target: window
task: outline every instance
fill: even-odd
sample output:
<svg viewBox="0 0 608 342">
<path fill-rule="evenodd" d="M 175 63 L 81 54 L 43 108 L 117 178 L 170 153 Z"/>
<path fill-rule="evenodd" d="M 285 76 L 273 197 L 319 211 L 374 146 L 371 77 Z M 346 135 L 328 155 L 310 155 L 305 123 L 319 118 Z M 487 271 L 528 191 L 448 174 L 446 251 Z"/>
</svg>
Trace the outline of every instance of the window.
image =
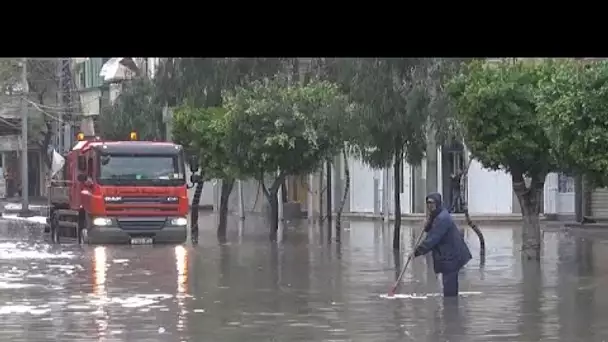
<svg viewBox="0 0 608 342">
<path fill-rule="evenodd" d="M 86 74 L 84 66 L 78 71 L 79 88 L 85 88 L 86 82 Z"/>
<path fill-rule="evenodd" d="M 93 158 L 91 157 L 88 158 L 87 169 L 87 175 L 92 178 L 93 178 L 93 166 L 94 168 L 93 162 Z"/>
<path fill-rule="evenodd" d="M 103 80 L 100 75 L 101 69 L 103 65 L 102 58 L 90 58 L 84 62 L 84 74 L 85 72 L 84 81 L 84 88 L 92 88 L 101 86 L 103 84 Z"/>
<path fill-rule="evenodd" d="M 99 177 L 100 183 L 111 184 L 121 184 L 126 182 L 131 183 L 161 184 L 168 183 L 172 184 L 178 182 L 182 184 L 185 180 L 183 162 L 178 156 L 150 155 L 102 155 L 100 158 L 100 170 Z"/>
<path fill-rule="evenodd" d="M 574 192 L 574 178 L 566 175 L 562 173 L 558 173 L 558 192 L 561 193 L 570 193 Z"/>
</svg>

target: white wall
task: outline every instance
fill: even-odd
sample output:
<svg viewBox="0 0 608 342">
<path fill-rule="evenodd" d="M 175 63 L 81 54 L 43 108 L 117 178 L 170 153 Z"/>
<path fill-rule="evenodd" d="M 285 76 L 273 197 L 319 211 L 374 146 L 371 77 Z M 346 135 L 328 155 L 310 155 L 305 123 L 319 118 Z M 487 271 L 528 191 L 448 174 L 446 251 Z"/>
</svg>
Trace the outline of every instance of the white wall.
<svg viewBox="0 0 608 342">
<path fill-rule="evenodd" d="M 20 149 L 20 135 L 8 135 L 4 136 L 0 136 L 0 151 L 15 151 Z"/>
<path fill-rule="evenodd" d="M 382 190 L 384 187 L 384 169 L 375 170 L 367 166 L 357 159 L 350 157 L 349 162 L 351 173 L 350 212 L 374 213 L 374 200 L 376 197 L 379 202 L 377 207 L 382 211 Z M 404 192 L 401 195 L 401 213 L 406 214 L 411 213 L 412 188 L 410 183 L 412 181 L 410 165 L 404 162 L 403 173 L 403 188 Z M 394 194 L 395 176 L 392 172 L 392 167 L 389 171 L 390 179 L 388 183 L 389 201 L 389 213 L 394 213 Z M 378 193 L 374 196 L 374 178 L 378 179 L 378 185 L 379 189 Z"/>
<path fill-rule="evenodd" d="M 120 94 L 122 90 L 122 83 L 112 83 L 110 84 L 109 85 L 109 100 L 111 104 L 115 104 L 114 103 Z"/>
<path fill-rule="evenodd" d="M 556 173 L 549 173 L 546 178 L 544 186 L 544 205 L 545 213 L 550 214 L 558 214 L 573 215 L 575 211 L 574 200 L 574 180 L 570 177 Z"/>
<path fill-rule="evenodd" d="M 80 91 L 80 99 L 84 116 L 95 115 L 100 115 L 100 99 L 102 94 L 100 89 L 94 88 L 86 91 Z"/>
<path fill-rule="evenodd" d="M 160 62 L 160 58 L 156 57 L 154 58 L 147 58 L 147 62 L 148 70 L 146 70 L 147 73 L 150 78 L 152 78 L 156 75 L 155 74 Z"/>
<path fill-rule="evenodd" d="M 513 198 L 511 177 L 508 173 L 501 171 L 493 171 L 484 169 L 478 161 L 473 160 L 469 168 L 467 189 L 468 193 L 468 203 L 470 214 L 508 214 L 512 213 Z"/>
<path fill-rule="evenodd" d="M 361 212 L 374 213 L 374 170 L 364 164 L 360 161 L 354 158 L 349 158 L 351 173 L 350 202 L 350 212 Z"/>
</svg>

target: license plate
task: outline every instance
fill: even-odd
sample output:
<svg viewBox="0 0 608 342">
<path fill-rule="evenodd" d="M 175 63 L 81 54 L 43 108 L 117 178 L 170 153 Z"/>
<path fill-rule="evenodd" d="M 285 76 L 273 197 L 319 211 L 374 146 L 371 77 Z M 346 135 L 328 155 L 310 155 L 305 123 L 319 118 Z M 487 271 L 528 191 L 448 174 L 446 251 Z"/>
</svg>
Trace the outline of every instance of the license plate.
<svg viewBox="0 0 608 342">
<path fill-rule="evenodd" d="M 153 239 L 151 238 L 132 238 L 131 240 L 131 244 L 136 245 L 148 244 L 152 244 L 153 243 Z"/>
</svg>

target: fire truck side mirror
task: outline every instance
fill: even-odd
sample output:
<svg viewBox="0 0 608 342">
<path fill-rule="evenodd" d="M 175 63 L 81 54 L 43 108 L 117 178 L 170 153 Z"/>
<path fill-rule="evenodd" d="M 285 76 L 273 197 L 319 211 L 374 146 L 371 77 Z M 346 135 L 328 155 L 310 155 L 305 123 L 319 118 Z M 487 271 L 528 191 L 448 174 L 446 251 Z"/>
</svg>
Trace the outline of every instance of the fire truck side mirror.
<svg viewBox="0 0 608 342">
<path fill-rule="evenodd" d="M 81 171 L 86 171 L 87 166 L 85 157 L 83 156 L 78 156 L 78 162 L 77 160 L 78 168 Z"/>
<path fill-rule="evenodd" d="M 202 177 L 200 175 L 196 174 L 192 174 L 190 178 L 191 183 L 198 183 L 202 181 Z"/>
<path fill-rule="evenodd" d="M 85 182 L 87 178 L 88 177 L 84 174 L 78 174 L 77 179 L 80 182 Z"/>
</svg>

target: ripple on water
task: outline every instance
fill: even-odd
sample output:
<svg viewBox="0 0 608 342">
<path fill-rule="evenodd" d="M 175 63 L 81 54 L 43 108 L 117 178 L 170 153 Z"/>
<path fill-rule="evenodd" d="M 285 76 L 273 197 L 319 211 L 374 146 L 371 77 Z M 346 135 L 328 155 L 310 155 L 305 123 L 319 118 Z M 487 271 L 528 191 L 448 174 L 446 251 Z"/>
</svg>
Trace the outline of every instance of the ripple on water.
<svg viewBox="0 0 608 342">
<path fill-rule="evenodd" d="M 458 306 L 442 305 L 441 286 L 425 258 L 419 258 L 411 265 L 401 293 L 388 299 L 385 292 L 393 282 L 396 273 L 390 242 L 392 235 L 382 228 L 369 227 L 344 233 L 339 256 L 335 244 L 318 246 L 316 235 L 308 243 L 295 242 L 296 230 L 276 251 L 256 240 L 221 249 L 201 238 L 201 247 L 187 247 L 189 256 L 164 246 L 145 249 L 109 245 L 103 253 L 66 244 L 59 246 L 12 241 L 0 244 L 0 291 L 5 296 L 0 303 L 0 341 L 44 341 L 136 340 L 153 342 L 176 341 L 424 341 L 522 341 L 555 340 L 576 342 L 601 341 L 606 336 L 607 326 L 600 313 L 607 313 L 606 299 L 602 290 L 608 270 L 605 266 L 606 245 L 546 245 L 545 253 L 552 253 L 535 272 L 524 272 L 513 244 L 510 230 L 485 230 L 489 249 L 485 269 L 478 271 L 478 260 L 474 259 L 463 273 L 461 299 Z M 576 255 L 589 253 L 581 266 L 577 264 Z M 21 283 L 32 284 L 33 289 L 19 289 Z M 71 250 L 77 259 L 69 259 L 72 255 L 64 250 Z M 75 268 L 56 264 L 74 264 Z M 2 290 L 2 285 L 16 289 Z"/>
<path fill-rule="evenodd" d="M 4 306 L 0 306 L 0 315 L 21 314 L 28 313 L 32 315 L 41 315 L 51 312 L 50 308 L 46 307 L 41 308 L 36 306 L 20 305 L 6 305 Z"/>
<path fill-rule="evenodd" d="M 6 282 L 0 281 L 0 289 L 19 289 L 32 287 L 35 285 L 30 284 L 26 284 L 10 282 Z"/>
<path fill-rule="evenodd" d="M 411 294 L 397 294 L 390 296 L 387 294 L 380 294 L 379 297 L 385 299 L 426 299 L 430 297 L 442 297 L 442 293 L 428 293 L 424 294 L 424 293 L 419 294 L 413 293 Z M 483 292 L 468 291 L 470 292 L 464 291 L 459 293 L 459 297 L 465 297 L 473 295 L 481 295 Z"/>
<path fill-rule="evenodd" d="M 110 297 L 104 296 L 90 295 L 98 298 L 93 298 L 90 302 L 94 305 L 99 305 L 116 304 L 121 306 L 125 308 L 138 308 L 154 306 L 157 307 L 164 307 L 157 304 L 160 302 L 171 298 L 174 296 L 167 294 L 140 294 L 127 297 Z"/>
<path fill-rule="evenodd" d="M 53 253 L 48 250 L 50 246 L 38 245 L 33 245 L 24 243 L 2 242 L 0 245 L 0 259 L 29 259 L 27 260 L 36 259 L 69 259 L 74 258 L 74 254 L 70 252 L 64 251 Z"/>
</svg>

